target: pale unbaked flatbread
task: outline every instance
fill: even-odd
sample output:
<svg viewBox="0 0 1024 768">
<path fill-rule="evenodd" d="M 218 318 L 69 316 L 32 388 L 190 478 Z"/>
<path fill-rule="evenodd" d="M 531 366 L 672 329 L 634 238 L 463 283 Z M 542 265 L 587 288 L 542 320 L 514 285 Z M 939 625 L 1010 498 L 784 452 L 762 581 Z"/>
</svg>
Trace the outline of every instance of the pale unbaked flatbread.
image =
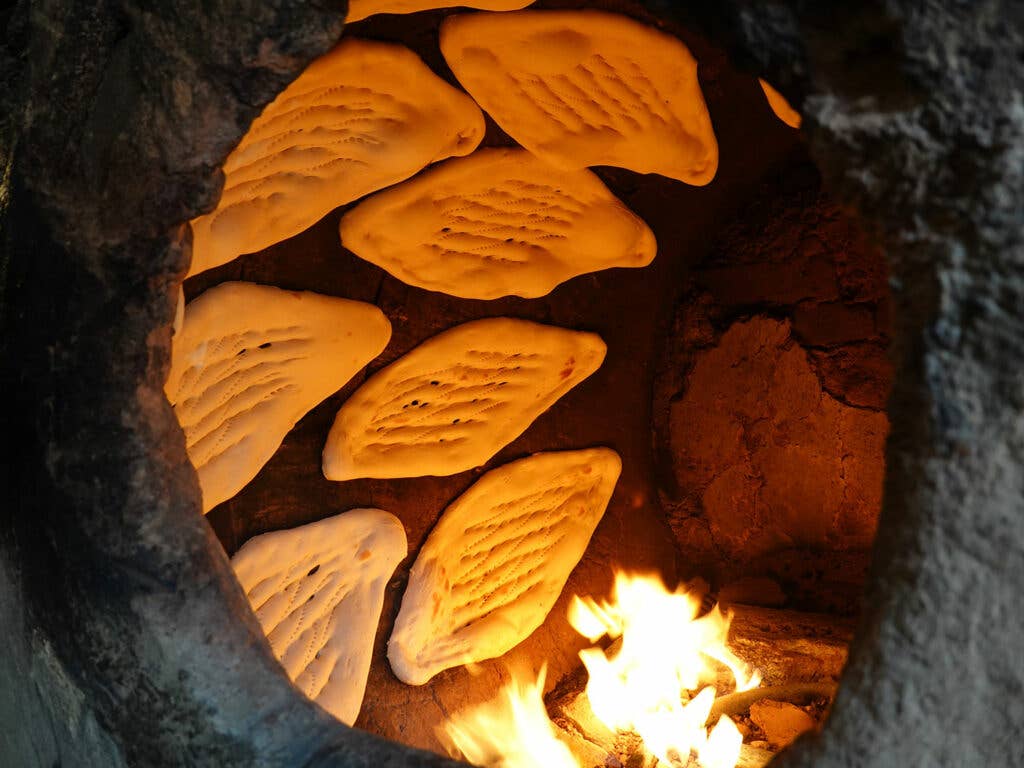
<svg viewBox="0 0 1024 768">
<path fill-rule="evenodd" d="M 759 82 L 770 106 L 776 116 L 784 123 L 793 128 L 799 129 L 802 121 L 800 113 L 793 109 L 784 96 L 780 93 L 765 80 L 759 78 Z"/>
<path fill-rule="evenodd" d="M 623 16 L 597 11 L 523 11 L 499 14 L 482 13 L 449 17 L 441 27 L 440 42 L 445 58 L 462 85 L 511 137 L 542 159 L 565 168 L 605 165 L 620 166 L 642 173 L 656 173 L 696 185 L 707 184 L 717 172 L 718 146 L 697 77 L 697 63 L 680 40 Z"/>
<path fill-rule="evenodd" d="M 423 684 L 443 669 L 500 656 L 521 642 L 543 623 L 584 551 L 607 506 L 621 470 L 621 459 L 607 447 L 583 450 L 537 454 L 490 471 L 447 508 L 417 556 L 388 647 L 388 657 L 394 673 L 407 684 Z"/>
<path fill-rule="evenodd" d="M 564 394 L 599 368 L 607 347 L 598 335 L 508 318 L 492 318 L 465 323 L 433 337 L 370 378 L 340 408 L 323 451 L 323 473 L 329 479 L 414 477 L 426 475 L 450 475 L 481 465 L 520 434 Z"/>
<path fill-rule="evenodd" d="M 535 0 L 456 0 L 452 2 L 448 0 L 350 0 L 346 22 L 351 23 L 380 13 L 399 14 L 408 14 L 428 10 L 457 6 L 497 11 L 504 11 L 521 9 L 531 4 Z"/>
<path fill-rule="evenodd" d="M 471 98 L 441 80 L 411 51 L 400 45 L 346 39 L 330 52 L 315 61 L 264 110 L 224 163 L 225 185 L 216 210 L 193 220 L 193 258 L 189 275 L 223 264 L 242 254 L 254 252 L 301 232 L 338 206 L 412 176 L 428 164 L 455 155 L 469 154 L 484 136 L 483 115 Z"/>
<path fill-rule="evenodd" d="M 385 587 L 398 564 L 407 554 L 406 534 L 399 519 L 379 509 L 358 509 L 293 529 L 263 534 L 248 541 L 232 559 L 232 565 L 275 654 L 296 686 L 333 716 L 350 725 L 356 720 L 363 698 Z"/>
<path fill-rule="evenodd" d="M 306 292 L 296 292 L 247 283 L 225 283 L 207 291 L 186 306 L 182 328 L 172 339 L 172 363 L 165 390 L 184 432 L 189 456 L 198 473 L 205 513 L 243 488 L 272 456 L 287 433 L 308 410 L 345 385 L 363 367 L 383 350 L 390 337 L 390 322 L 374 305 Z"/>
<path fill-rule="evenodd" d="M 447 162 L 415 178 L 365 200 L 341 218 L 340 231 L 343 245 L 355 254 L 379 266 L 408 284 L 465 298 L 492 299 L 510 294 L 530 298 L 546 295 L 558 284 L 580 274 L 612 267 L 641 267 L 649 264 L 656 254 L 656 240 L 647 224 L 623 205 L 591 171 L 557 169 L 522 149 L 489 149 Z"/>
</svg>

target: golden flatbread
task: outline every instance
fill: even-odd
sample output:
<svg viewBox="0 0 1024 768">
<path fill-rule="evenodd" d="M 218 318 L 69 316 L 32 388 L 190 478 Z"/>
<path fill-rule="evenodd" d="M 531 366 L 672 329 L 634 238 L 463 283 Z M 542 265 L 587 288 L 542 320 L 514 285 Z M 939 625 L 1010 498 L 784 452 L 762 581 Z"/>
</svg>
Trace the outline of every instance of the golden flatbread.
<svg viewBox="0 0 1024 768">
<path fill-rule="evenodd" d="M 775 115 L 783 122 L 789 126 L 797 129 L 800 127 L 802 120 L 800 113 L 793 109 L 784 96 L 780 93 L 765 80 L 759 78 L 759 82 L 770 106 Z"/>
<path fill-rule="evenodd" d="M 622 467 L 618 454 L 607 448 L 535 454 L 489 472 L 447 508 L 417 556 L 388 647 L 388 657 L 394 673 L 406 683 L 421 685 L 443 669 L 500 656 L 515 647 L 541 625 L 558 598 L 573 568 L 582 556 L 608 504 Z"/>
<path fill-rule="evenodd" d="M 323 473 L 330 480 L 450 475 L 481 465 L 522 433 L 542 413 L 601 365 L 607 348 L 598 335 L 509 318 L 492 318 L 461 324 L 430 339 L 371 377 L 340 408 L 323 451 Z"/>
<path fill-rule="evenodd" d="M 172 338 L 172 363 L 165 391 L 184 432 L 189 456 L 198 473 L 204 512 L 236 494 L 259 472 L 297 421 L 314 406 L 344 386 L 363 367 L 383 350 L 390 337 L 390 323 L 379 309 L 369 304 L 305 292 L 288 291 L 268 286 L 234 282 L 211 288 L 186 306 L 181 330 Z"/>
<path fill-rule="evenodd" d="M 684 44 L 676 38 L 623 16 L 591 10 L 583 11 L 521 11 L 497 14 L 484 13 L 450 16 L 441 27 L 440 41 L 443 54 L 461 84 L 510 136 L 539 157 L 565 169 L 609 164 L 644 173 L 656 173 L 696 185 L 707 184 L 717 172 L 718 146 L 697 77 L 697 63 Z"/>
<path fill-rule="evenodd" d="M 656 254 L 656 241 L 648 225 L 619 201 L 591 171 L 557 169 L 522 149 L 487 149 L 444 163 L 419 176 L 368 198 L 343 216 L 340 226 L 342 244 L 355 254 L 379 266 L 408 284 L 465 298 L 492 299 L 512 294 L 532 299 L 547 294 L 560 283 L 580 274 L 613 267 L 641 267 L 649 264 Z"/>
<path fill-rule="evenodd" d="M 485 134 L 482 112 L 468 96 L 441 80 L 411 51 L 401 45 L 346 39 L 330 52 L 315 61 L 264 110 L 224 163 L 225 184 L 216 210 L 192 220 L 193 258 L 189 276 L 296 235 L 337 207 L 412 176 L 428 164 L 455 155 L 469 154 Z"/>
<path fill-rule="evenodd" d="M 408 14 L 428 10 L 451 7 L 452 3 L 445 0 L 350 0 L 348 14 L 346 21 L 350 23 L 364 19 L 370 16 L 383 13 L 396 14 Z M 504 11 L 521 9 L 531 4 L 535 0 L 466 0 L 455 4 L 464 7 L 483 9 L 494 11 Z"/>
</svg>

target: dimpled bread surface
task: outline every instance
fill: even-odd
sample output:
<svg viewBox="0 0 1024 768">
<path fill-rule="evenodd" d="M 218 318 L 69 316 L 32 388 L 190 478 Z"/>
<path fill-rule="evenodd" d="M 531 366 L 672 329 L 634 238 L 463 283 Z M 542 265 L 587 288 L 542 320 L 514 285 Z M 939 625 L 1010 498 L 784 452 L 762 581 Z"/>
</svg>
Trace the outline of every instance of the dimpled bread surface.
<svg viewBox="0 0 1024 768">
<path fill-rule="evenodd" d="M 188 455 L 198 474 L 204 512 L 236 494 L 260 471 L 298 420 L 315 405 L 344 386 L 367 363 L 382 352 L 391 336 L 390 322 L 377 307 L 362 302 L 247 283 L 229 282 L 212 288 L 186 305 L 181 330 L 172 338 L 172 361 L 165 392 L 184 431 Z"/>
<path fill-rule="evenodd" d="M 461 84 L 511 137 L 539 157 L 564 169 L 603 165 L 623 167 L 641 173 L 656 173 L 694 185 L 708 184 L 717 171 L 718 147 L 697 77 L 697 63 L 684 44 L 676 38 L 621 15 L 587 10 L 583 11 L 521 11 L 497 14 L 482 13 L 451 16 L 442 24 L 440 39 L 443 54 Z"/>
<path fill-rule="evenodd" d="M 357 509 L 297 528 L 263 534 L 250 539 L 232 559 L 232 565 L 274 653 L 293 682 L 303 693 L 345 724 L 353 724 L 359 712 L 365 688 L 386 584 L 407 552 L 406 534 L 399 519 L 379 509 Z"/>
<path fill-rule="evenodd" d="M 340 223 L 341 243 L 355 254 L 379 266 L 407 284 L 465 298 L 493 299 L 508 295 L 533 298 L 545 295 L 560 283 L 578 275 L 612 267 L 640 267 L 648 265 L 656 254 L 656 241 L 648 225 L 619 201 L 591 171 L 557 169 L 522 149 L 487 149 L 444 163 L 415 178 L 370 197 L 345 214 Z"/>
<path fill-rule="evenodd" d="M 395 675 L 408 684 L 422 685 L 443 669 L 500 656 L 515 647 L 543 623 L 584 551 L 607 506 L 621 470 L 621 459 L 607 447 L 572 451 L 541 453 L 491 470 L 446 509 L 417 556 L 388 647 L 388 657 Z"/>
<path fill-rule="evenodd" d="M 483 114 L 471 99 L 436 76 L 411 50 L 396 44 L 347 39 L 314 62 L 263 111 L 224 163 L 225 184 L 216 210 L 192 220 L 193 256 L 189 276 L 294 236 L 337 207 L 412 176 L 428 164 L 455 155 L 469 154 L 484 136 Z"/>
<path fill-rule="evenodd" d="M 323 474 L 331 480 L 452 475 L 480 465 L 521 434 L 542 413 L 602 364 L 607 347 L 598 335 L 509 318 L 492 318 L 464 323 L 433 337 L 372 376 L 340 408 L 323 451 Z"/>
<path fill-rule="evenodd" d="M 399 14 L 408 14 L 428 10 L 451 7 L 453 4 L 465 7 L 495 11 L 518 10 L 531 4 L 535 0 L 470 0 L 454 3 L 443 0 L 350 0 L 346 22 L 351 23 L 380 13 Z"/>
</svg>

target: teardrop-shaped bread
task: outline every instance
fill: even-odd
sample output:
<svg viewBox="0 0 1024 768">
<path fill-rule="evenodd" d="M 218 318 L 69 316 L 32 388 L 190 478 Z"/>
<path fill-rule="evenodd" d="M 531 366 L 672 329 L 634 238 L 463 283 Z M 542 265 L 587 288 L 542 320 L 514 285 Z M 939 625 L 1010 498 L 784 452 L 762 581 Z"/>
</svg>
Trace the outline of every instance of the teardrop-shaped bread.
<svg viewBox="0 0 1024 768">
<path fill-rule="evenodd" d="M 330 480 L 451 475 L 480 465 L 521 434 L 542 413 L 602 364 L 607 347 L 598 335 L 509 318 L 492 318 L 465 323 L 433 337 L 373 376 L 346 401 L 337 414 L 323 451 L 323 473 Z"/>
<path fill-rule="evenodd" d="M 232 559 L 232 565 L 275 654 L 292 681 L 310 698 L 341 721 L 351 726 L 358 715 L 364 693 L 386 585 L 399 562 L 408 554 L 404 527 L 396 517 L 379 509 L 357 509 L 296 528 L 259 535 L 249 540 Z"/>
<path fill-rule="evenodd" d="M 787 125 L 796 129 L 800 128 L 802 121 L 802 116 L 789 103 L 784 96 L 766 81 L 766 80 L 759 78 L 759 82 L 771 109 L 778 118 Z"/>
<path fill-rule="evenodd" d="M 217 209 L 192 221 L 193 255 L 189 276 L 227 262 L 242 254 L 257 251 L 305 230 L 334 208 L 412 176 L 428 164 L 455 155 L 469 154 L 484 136 L 483 114 L 470 98 L 435 75 L 413 52 L 400 45 L 347 39 L 313 63 L 262 112 L 224 163 L 225 182 Z"/>
<path fill-rule="evenodd" d="M 618 454 L 607 448 L 535 454 L 488 472 L 447 508 L 417 556 L 388 647 L 388 657 L 394 673 L 406 683 L 421 685 L 443 669 L 500 656 L 514 647 L 540 626 L 555 603 L 605 511 L 622 468 Z"/>
<path fill-rule="evenodd" d="M 181 330 L 173 337 L 171 370 L 164 390 L 184 431 L 189 457 L 198 474 L 205 512 L 240 491 L 268 461 L 296 422 L 318 403 L 344 386 L 360 369 L 382 352 L 390 337 L 390 323 L 378 308 L 366 303 L 248 283 L 230 282 L 211 288 L 186 306 Z"/>
<path fill-rule="evenodd" d="M 487 149 L 445 163 L 413 179 L 379 193 L 347 212 L 340 222 L 342 244 L 357 255 L 381 267 L 408 284 L 465 298 L 493 299 L 508 295 L 532 298 L 545 295 L 562 282 L 580 274 L 613 267 L 640 267 L 648 265 L 656 254 L 655 237 L 646 223 L 623 205 L 591 171 L 557 169 L 522 149 Z"/>
<path fill-rule="evenodd" d="M 364 19 L 370 16 L 383 13 L 394 14 L 409 14 L 427 10 L 451 7 L 453 5 L 495 11 L 504 11 L 521 9 L 531 4 L 535 0 L 458 0 L 454 3 L 449 0 L 350 0 L 346 22 L 351 23 Z"/>
<path fill-rule="evenodd" d="M 697 77 L 697 63 L 684 44 L 676 38 L 621 15 L 589 10 L 585 11 L 524 11 L 496 14 L 481 13 L 448 17 L 441 28 L 441 51 L 461 84 L 510 136 L 542 159 L 566 169 L 611 164 L 642 173 L 656 173 L 696 185 L 708 184 L 717 171 L 718 147 Z"/>
</svg>

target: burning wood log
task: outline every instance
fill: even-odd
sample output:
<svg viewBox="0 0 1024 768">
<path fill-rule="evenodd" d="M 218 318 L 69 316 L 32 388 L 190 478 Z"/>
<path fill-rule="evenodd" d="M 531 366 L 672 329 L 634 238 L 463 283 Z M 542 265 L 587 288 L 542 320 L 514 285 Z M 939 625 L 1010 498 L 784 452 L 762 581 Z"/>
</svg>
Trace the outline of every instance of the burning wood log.
<svg viewBox="0 0 1024 768">
<path fill-rule="evenodd" d="M 723 715 L 736 715 L 748 711 L 752 705 L 765 699 L 788 702 L 805 702 L 822 698 L 832 700 L 836 689 L 835 685 L 828 683 L 793 683 L 793 684 L 755 688 L 718 697 L 712 706 L 708 722 L 712 723 Z"/>
<path fill-rule="evenodd" d="M 732 605 L 733 618 L 730 627 L 728 645 L 735 654 L 760 671 L 764 685 L 778 685 L 795 682 L 837 681 L 846 662 L 848 647 L 852 637 L 853 625 L 851 620 L 834 616 L 740 605 Z"/>
</svg>

